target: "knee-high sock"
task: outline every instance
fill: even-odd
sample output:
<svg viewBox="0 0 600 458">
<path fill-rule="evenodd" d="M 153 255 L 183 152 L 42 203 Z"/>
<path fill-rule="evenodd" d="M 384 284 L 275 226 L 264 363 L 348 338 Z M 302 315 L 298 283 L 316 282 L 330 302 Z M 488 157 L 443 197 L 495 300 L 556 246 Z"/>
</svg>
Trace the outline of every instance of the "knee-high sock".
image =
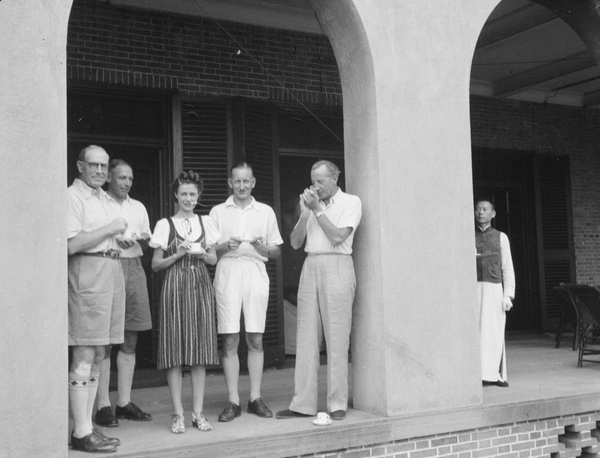
<svg viewBox="0 0 600 458">
<path fill-rule="evenodd" d="M 88 384 L 88 395 L 86 411 L 90 427 L 93 428 L 92 417 L 93 412 L 93 408 L 99 384 L 99 373 L 91 373 Z"/>
<path fill-rule="evenodd" d="M 89 375 L 82 375 L 74 372 L 69 372 L 69 398 L 74 424 L 74 435 L 78 438 L 84 437 L 92 432 L 89 423 L 87 412 L 87 407 L 89 387 Z"/>
<path fill-rule="evenodd" d="M 223 367 L 226 383 L 228 390 L 229 401 L 239 405 L 240 403 L 238 390 L 239 372 L 240 369 L 239 358 L 237 354 L 233 356 L 223 356 L 222 361 Z"/>
<path fill-rule="evenodd" d="M 110 406 L 109 390 L 110 382 L 110 372 L 111 364 L 110 357 L 105 357 L 100 365 L 100 371 L 97 390 L 97 395 L 98 401 L 97 408 L 100 409 L 107 406 Z"/>
<path fill-rule="evenodd" d="M 133 379 L 136 360 L 136 354 L 127 354 L 119 350 L 117 357 L 118 381 L 118 405 L 122 407 L 126 406 L 131 400 L 131 391 Z"/>
</svg>

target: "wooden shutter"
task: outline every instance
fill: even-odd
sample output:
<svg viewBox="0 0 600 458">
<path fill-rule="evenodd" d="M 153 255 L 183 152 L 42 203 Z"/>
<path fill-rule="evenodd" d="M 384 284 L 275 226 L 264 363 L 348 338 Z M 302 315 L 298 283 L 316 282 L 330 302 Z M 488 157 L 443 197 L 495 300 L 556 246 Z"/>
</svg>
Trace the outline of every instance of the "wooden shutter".
<svg viewBox="0 0 600 458">
<path fill-rule="evenodd" d="M 538 247 L 540 271 L 540 286 L 542 309 L 542 323 L 544 331 L 554 330 L 560 316 L 559 304 L 552 288 L 562 282 L 569 283 L 575 282 L 575 272 L 573 238 L 571 215 L 570 181 L 569 176 L 569 156 L 537 156 L 536 161 L 536 169 L 537 187 L 536 197 L 537 205 Z"/>
<path fill-rule="evenodd" d="M 225 102 L 184 102 L 181 107 L 182 153 L 182 170 L 188 171 L 193 170 L 199 173 L 203 180 L 204 187 L 199 204 L 194 211 L 198 214 L 207 216 L 212 207 L 226 200 L 228 196 L 228 124 L 229 108 Z M 214 277 L 215 266 L 207 266 L 212 279 Z M 222 350 L 222 339 L 218 338 L 218 348 Z"/>
<path fill-rule="evenodd" d="M 198 214 L 206 215 L 214 205 L 224 202 L 230 194 L 227 182 L 230 164 L 238 160 L 244 160 L 252 165 L 257 184 L 252 194 L 257 200 L 278 209 L 278 195 L 275 190 L 278 189 L 274 140 L 274 120 L 273 109 L 270 105 L 236 97 L 231 104 L 219 101 L 209 102 L 184 101 L 181 108 L 182 114 L 182 124 L 183 170 L 194 170 L 200 173 L 204 182 L 204 190 L 200 204 L 196 210 Z M 281 260 L 268 262 L 266 266 L 270 279 L 270 293 L 265 332 L 263 338 L 265 357 L 265 366 L 282 365 L 284 360 L 281 270 Z M 242 320 L 242 327 L 239 351 L 241 367 L 246 368 L 247 351 Z M 213 275 L 215 269 L 210 269 Z"/>
<path fill-rule="evenodd" d="M 275 210 L 279 209 L 278 181 L 276 157 L 275 113 L 271 105 L 247 99 L 236 98 L 234 102 L 234 161 L 244 160 L 252 166 L 254 175 L 256 179 L 256 186 L 252 193 L 255 199 L 270 206 Z M 284 350 L 283 328 L 282 275 L 281 258 L 275 262 L 270 261 L 265 264 L 270 280 L 270 292 L 265 331 L 263 339 L 266 366 L 282 365 L 285 357 Z"/>
<path fill-rule="evenodd" d="M 196 209 L 197 214 L 207 215 L 212 207 L 226 200 L 228 196 L 228 147 L 227 143 L 228 135 L 228 105 L 223 102 L 183 102 L 182 107 L 182 135 L 183 157 L 183 170 L 194 170 L 202 176 L 204 187 L 200 203 Z"/>
</svg>

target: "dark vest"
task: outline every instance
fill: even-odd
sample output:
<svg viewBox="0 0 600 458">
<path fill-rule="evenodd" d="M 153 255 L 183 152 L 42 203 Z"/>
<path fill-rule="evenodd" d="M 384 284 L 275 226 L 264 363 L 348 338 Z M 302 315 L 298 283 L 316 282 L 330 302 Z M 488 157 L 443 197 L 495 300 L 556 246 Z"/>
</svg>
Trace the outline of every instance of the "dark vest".
<svg viewBox="0 0 600 458">
<path fill-rule="evenodd" d="M 502 283 L 502 274 L 501 255 L 500 236 L 501 232 L 490 226 L 484 231 L 477 227 L 475 228 L 477 257 L 476 259 L 477 267 L 477 281 L 493 283 Z"/>
</svg>

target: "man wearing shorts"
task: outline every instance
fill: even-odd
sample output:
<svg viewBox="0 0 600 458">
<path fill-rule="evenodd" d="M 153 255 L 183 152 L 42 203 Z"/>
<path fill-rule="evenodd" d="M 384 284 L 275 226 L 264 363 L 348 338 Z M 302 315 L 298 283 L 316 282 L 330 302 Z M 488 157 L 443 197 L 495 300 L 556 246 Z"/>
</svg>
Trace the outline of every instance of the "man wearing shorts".
<svg viewBox="0 0 600 458">
<path fill-rule="evenodd" d="M 69 372 L 69 398 L 74 424 L 71 442 L 73 449 L 89 452 L 113 452 L 121 442 L 115 438 L 107 438 L 100 429 L 92 427 L 92 411 L 98 387 L 100 365 L 111 344 L 123 343 L 125 301 L 123 273 L 119 259 L 120 252 L 115 237 L 127 230 L 127 222 L 116 213 L 107 195 L 101 188 L 107 178 L 109 156 L 103 148 L 91 144 L 80 152 L 77 163 L 79 176 L 67 190 L 68 202 L 67 214 L 68 244 L 68 342 L 72 349 L 72 361 Z"/>
<path fill-rule="evenodd" d="M 223 367 L 230 401 L 218 418 L 220 422 L 228 422 L 241 415 L 240 400 L 238 392 L 239 366 L 238 351 L 241 313 L 243 309 L 248 350 L 248 368 L 250 379 L 250 396 L 247 411 L 264 418 L 273 417 L 272 413 L 261 398 L 261 385 L 264 360 L 262 337 L 264 332 L 269 295 L 269 279 L 264 263 L 280 255 L 282 241 L 273 209 L 267 205 L 258 202 L 250 195 L 256 183 L 251 166 L 245 163 L 238 163 L 232 167 L 228 183 L 234 194 L 225 202 L 214 207 L 209 214 L 217 224 L 221 237 L 216 248 L 219 257 L 214 280 L 217 308 L 218 332 L 223 335 Z"/>
<path fill-rule="evenodd" d="M 118 418 L 136 421 L 150 421 L 152 418 L 150 414 L 144 412 L 130 400 L 136 357 L 136 348 L 138 332 L 148 330 L 152 327 L 146 276 L 142 264 L 143 250 L 147 248 L 151 234 L 148 215 L 146 209 L 142 203 L 129 197 L 129 192 L 133 182 L 133 172 L 131 166 L 121 159 L 114 159 L 109 163 L 108 176 L 108 195 L 118 214 L 128 222 L 127 230 L 122 237 L 117 237 L 117 242 L 122 250 L 120 260 L 123 270 L 126 296 L 124 342 L 120 346 L 116 361 L 118 372 L 118 400 L 115 414 L 111 408 L 109 394 L 111 356 L 110 351 L 106 353 L 100 369 L 97 410 L 95 418 L 97 424 L 106 427 L 118 426 Z"/>
</svg>

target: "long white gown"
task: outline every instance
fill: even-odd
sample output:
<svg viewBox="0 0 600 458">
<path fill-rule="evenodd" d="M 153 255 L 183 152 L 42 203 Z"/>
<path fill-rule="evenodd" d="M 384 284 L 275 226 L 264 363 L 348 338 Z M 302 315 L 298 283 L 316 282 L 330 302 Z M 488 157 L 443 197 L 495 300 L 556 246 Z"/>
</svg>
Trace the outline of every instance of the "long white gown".
<svg viewBox="0 0 600 458">
<path fill-rule="evenodd" d="M 503 309 L 502 302 L 504 296 L 514 297 L 515 289 L 515 277 L 508 237 L 502 232 L 500 237 L 503 283 L 477 282 L 478 300 L 480 307 L 480 333 L 482 380 L 486 381 L 495 382 L 500 380 L 507 381 L 505 342 L 505 333 L 506 313 Z"/>
</svg>

